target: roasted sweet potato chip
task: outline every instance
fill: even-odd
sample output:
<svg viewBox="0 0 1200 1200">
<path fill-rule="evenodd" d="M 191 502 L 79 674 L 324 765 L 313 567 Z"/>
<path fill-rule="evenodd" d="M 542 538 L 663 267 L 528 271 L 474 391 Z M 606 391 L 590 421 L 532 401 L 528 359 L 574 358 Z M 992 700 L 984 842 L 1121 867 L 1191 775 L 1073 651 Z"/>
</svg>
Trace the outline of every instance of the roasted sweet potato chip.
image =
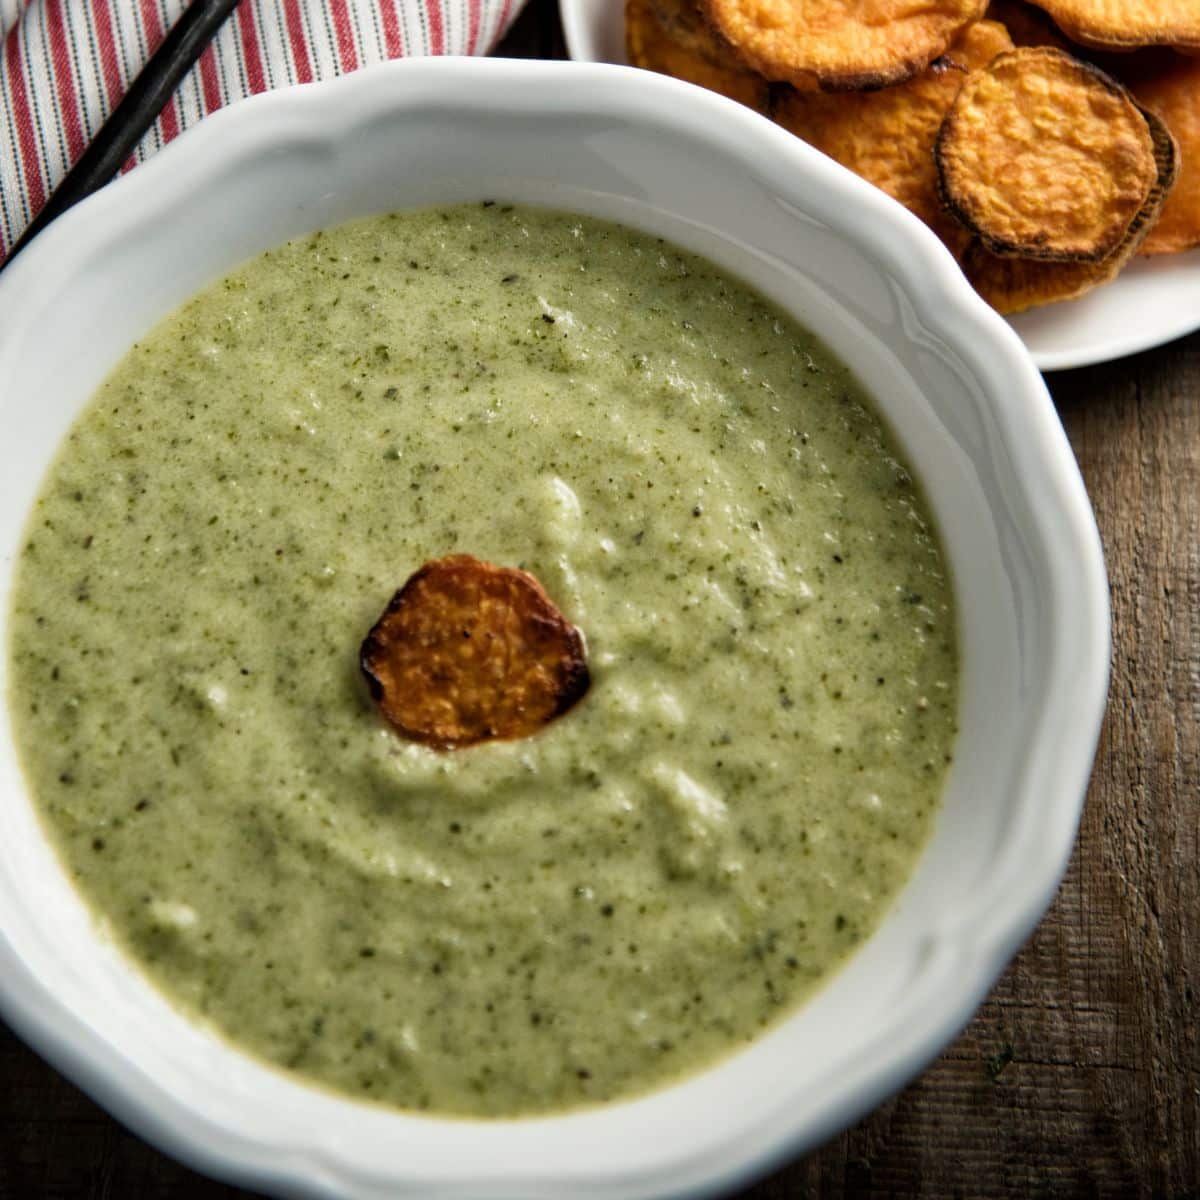
<svg viewBox="0 0 1200 1200">
<path fill-rule="evenodd" d="M 1158 177 L 1151 130 L 1126 90 L 1103 72 L 1056 49 L 1039 47 L 1010 50 L 968 78 L 948 111 L 934 147 L 942 198 L 948 209 L 994 253 L 1051 261 L 1103 261 L 1123 243 L 1131 224 L 1143 208 Z"/>
<path fill-rule="evenodd" d="M 741 65 L 736 59 L 731 47 L 715 34 L 701 10 L 698 0 L 650 0 L 649 6 L 662 32 L 679 48 L 688 50 L 715 64 L 740 69 Z"/>
<path fill-rule="evenodd" d="M 1114 253 L 1111 260 L 1098 263 L 1052 262 L 997 256 L 988 251 L 978 239 L 974 239 L 962 257 L 961 264 L 965 275 L 980 296 L 1001 314 L 1010 315 L 1052 303 L 1076 299 L 1097 287 L 1112 281 L 1136 251 Z"/>
<path fill-rule="evenodd" d="M 990 63 L 997 55 L 1013 47 L 1004 29 L 995 22 L 981 21 L 964 31 L 946 54 L 916 78 L 894 87 L 872 92 L 827 94 L 799 92 L 789 89 L 777 93 L 772 114 L 777 123 L 891 195 L 932 227 L 954 251 L 964 249 L 970 237 L 943 209 L 938 196 L 933 147 L 940 124 L 969 72 Z"/>
<path fill-rule="evenodd" d="M 582 634 L 562 616 L 539 582 L 527 572 L 484 562 L 466 554 L 426 562 L 397 592 L 362 644 L 359 662 L 372 693 L 386 719 L 402 736 L 445 750 L 493 739 L 510 739 L 530 735 L 573 706 L 586 692 L 590 682 Z"/>
<path fill-rule="evenodd" d="M 1072 40 L 1094 48 L 1127 48 L 1162 45 L 1200 49 L 1200 4 L 1195 0 L 1036 0 L 1038 7 L 1043 8 Z"/>
<path fill-rule="evenodd" d="M 1122 243 L 1112 255 L 1100 262 L 1051 262 L 996 256 L 976 238 L 964 256 L 962 263 L 966 276 L 982 297 L 1001 313 L 1012 314 L 1050 303 L 1074 299 L 1100 285 L 1111 281 L 1137 252 L 1162 210 L 1177 173 L 1178 157 L 1173 140 L 1162 121 L 1150 111 L 1144 114 L 1153 139 L 1158 177 L 1145 204 L 1132 223 Z"/>
<path fill-rule="evenodd" d="M 628 58 L 632 65 L 672 76 L 719 93 L 761 112 L 766 110 L 767 82 L 743 66 L 706 23 L 698 8 L 684 0 L 626 0 L 626 42 Z"/>
<path fill-rule="evenodd" d="M 703 0 L 712 24 L 733 46 L 744 61 L 771 81 L 787 82 L 803 90 L 854 90 L 883 87 L 911 79 L 944 53 L 959 33 L 982 16 L 988 0 Z"/>
<path fill-rule="evenodd" d="M 1172 254 L 1200 246 L 1200 60 L 1162 47 L 1096 56 L 1095 63 L 1126 86 L 1140 105 L 1159 114 L 1177 143 L 1180 158 L 1178 178 L 1165 203 L 1159 220 L 1138 250 L 1141 255 Z M 1017 46 L 1051 45 L 1070 51 L 1072 46 L 1046 13 L 1023 0 L 991 0 L 987 17 L 1003 23 Z"/>
<path fill-rule="evenodd" d="M 1167 126 L 1179 147 L 1180 165 L 1178 178 L 1166 201 L 1159 219 L 1138 251 L 1144 255 L 1171 254 L 1200 246 L 1200 59 L 1162 50 L 1110 57 L 1112 70 L 1130 89 L 1138 103 L 1157 114 Z"/>
</svg>

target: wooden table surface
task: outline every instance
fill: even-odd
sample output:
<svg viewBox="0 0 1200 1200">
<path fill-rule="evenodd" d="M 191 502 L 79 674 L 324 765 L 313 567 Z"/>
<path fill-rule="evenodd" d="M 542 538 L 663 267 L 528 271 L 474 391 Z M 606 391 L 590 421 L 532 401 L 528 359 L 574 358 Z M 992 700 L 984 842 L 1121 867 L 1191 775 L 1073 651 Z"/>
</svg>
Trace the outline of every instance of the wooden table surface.
<svg viewBox="0 0 1200 1200">
<path fill-rule="evenodd" d="M 1200 334 L 1114 364 L 1047 377 L 1098 516 L 1110 573 L 1114 623 L 1113 673 L 1109 706 L 1078 844 L 1052 909 L 964 1033 L 921 1078 L 849 1131 L 746 1191 L 741 1200 L 812 1197 L 1200 1197 L 1200 761 Z M 203 1179 L 154 1151 L 117 1124 L 0 1026 L 0 1196 L 7 1200 L 231 1200 L 252 1194 Z M 562 57 L 561 33 L 551 0 L 533 0 L 503 47 L 510 54 Z"/>
</svg>

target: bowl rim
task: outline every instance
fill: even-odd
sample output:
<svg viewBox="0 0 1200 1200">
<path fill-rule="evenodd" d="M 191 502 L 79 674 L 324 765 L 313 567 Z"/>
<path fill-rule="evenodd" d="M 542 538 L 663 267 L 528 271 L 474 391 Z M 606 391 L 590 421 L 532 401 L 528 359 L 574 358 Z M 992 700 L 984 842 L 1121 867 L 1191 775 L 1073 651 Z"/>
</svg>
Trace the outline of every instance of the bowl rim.
<svg viewBox="0 0 1200 1200">
<path fill-rule="evenodd" d="M 432 57 L 386 62 L 334 80 L 268 92 L 231 106 L 198 124 L 134 172 L 120 178 L 56 221 L 0 276 L 0 312 L 19 314 L 21 297 L 53 288 L 90 249 L 170 209 L 172 197 L 202 184 L 213 168 L 316 135 L 334 138 L 383 111 L 412 104 L 388 99 L 389 85 L 401 75 L 443 109 L 536 116 L 545 112 L 543 87 L 552 80 L 575 85 L 574 99 L 557 104 L 548 119 L 603 112 L 719 142 L 722 153 L 748 163 L 802 211 L 819 216 L 902 283 L 919 325 L 945 336 L 996 403 L 990 411 L 1006 438 L 1028 442 L 1017 472 L 1067 529 L 1052 589 L 1053 623 L 1071 643 L 1071 651 L 1055 661 L 1058 708 L 1071 717 L 1064 727 L 1044 732 L 1022 780 L 1022 791 L 1050 797 L 1038 836 L 1022 844 L 1022 896 L 975 927 L 961 929 L 954 949 L 961 986 L 928 1012 L 910 1038 L 878 1062 L 866 1078 L 850 1078 L 820 1114 L 798 1127 L 778 1103 L 769 1126 L 728 1135 L 700 1161 L 667 1163 L 655 1177 L 631 1180 L 618 1172 L 587 1186 L 588 1196 L 709 1195 L 731 1187 L 836 1132 L 914 1077 L 959 1032 L 1049 905 L 1071 853 L 1106 700 L 1110 641 L 1108 593 L 1099 536 L 1074 458 L 1040 375 L 1013 330 L 975 295 L 932 232 L 877 191 L 734 102 L 668 78 L 616 65 Z M 168 1097 L 137 1072 L 124 1071 L 124 1057 L 44 989 L 13 953 L 0 929 L 0 1012 L 32 1047 L 136 1132 L 172 1155 L 213 1176 L 293 1195 L 340 1196 L 349 1185 L 323 1158 L 300 1155 L 281 1161 L 177 1096 Z M 481 1190 L 467 1163 L 435 1186 L 422 1179 L 423 1195 L 556 1195 L 579 1188 L 578 1177 L 536 1177 Z M 0 357 L 21 331 L 21 320 L 0 331 Z M 797 166 L 817 192 L 795 188 Z"/>
</svg>

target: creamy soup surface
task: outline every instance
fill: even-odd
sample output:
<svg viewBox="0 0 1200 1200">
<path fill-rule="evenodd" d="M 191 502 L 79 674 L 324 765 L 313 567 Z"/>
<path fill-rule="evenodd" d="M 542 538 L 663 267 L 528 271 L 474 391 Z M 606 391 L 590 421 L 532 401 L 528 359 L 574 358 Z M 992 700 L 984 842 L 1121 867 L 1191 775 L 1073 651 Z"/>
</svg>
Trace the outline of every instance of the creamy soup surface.
<svg viewBox="0 0 1200 1200">
<path fill-rule="evenodd" d="M 180 1008 L 265 1060 L 352 1095 L 441 1114 L 513 1115 L 566 1109 L 646 1092 L 720 1059 L 792 1011 L 875 927 L 912 869 L 933 824 L 956 730 L 956 630 L 946 566 L 921 493 L 851 374 L 781 312 L 709 264 L 645 235 L 575 215 L 489 204 L 370 219 L 288 243 L 208 288 L 131 349 L 73 427 L 36 501 L 19 565 L 9 647 L 15 734 L 35 800 L 72 878 L 109 933 Z M 530 570 L 587 640 L 592 688 L 573 710 L 531 737 L 445 752 L 405 742 L 381 720 L 358 669 L 358 646 L 394 591 L 425 561 L 456 552 Z"/>
</svg>

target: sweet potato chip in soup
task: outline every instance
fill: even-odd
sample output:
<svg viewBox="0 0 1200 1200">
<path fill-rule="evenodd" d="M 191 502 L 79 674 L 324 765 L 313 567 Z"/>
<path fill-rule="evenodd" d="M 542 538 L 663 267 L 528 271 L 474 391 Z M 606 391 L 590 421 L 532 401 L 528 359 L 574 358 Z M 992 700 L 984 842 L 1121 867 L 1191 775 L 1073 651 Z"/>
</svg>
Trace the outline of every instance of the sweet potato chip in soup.
<svg viewBox="0 0 1200 1200">
<path fill-rule="evenodd" d="M 984 15 L 985 0 L 739 0 L 703 0 L 714 27 L 733 45 L 743 60 L 771 81 L 786 82 L 805 90 L 857 90 L 892 85 L 915 77 L 944 52 L 961 32 Z"/>
<path fill-rule="evenodd" d="M 1054 48 L 1019 48 L 1002 55 L 967 80 L 944 119 L 934 148 L 943 203 L 992 253 L 1052 261 L 1104 261 L 1123 243 L 1132 223 L 1142 210 L 1159 176 L 1151 130 L 1127 91 L 1102 71 Z"/>
<path fill-rule="evenodd" d="M 573 706 L 586 692 L 590 683 L 582 634 L 562 616 L 539 582 L 525 571 L 490 564 L 468 555 L 453 555 L 426 563 L 405 582 L 362 644 L 359 662 L 384 718 L 404 737 L 445 750 L 488 740 L 527 737 Z"/>
</svg>

